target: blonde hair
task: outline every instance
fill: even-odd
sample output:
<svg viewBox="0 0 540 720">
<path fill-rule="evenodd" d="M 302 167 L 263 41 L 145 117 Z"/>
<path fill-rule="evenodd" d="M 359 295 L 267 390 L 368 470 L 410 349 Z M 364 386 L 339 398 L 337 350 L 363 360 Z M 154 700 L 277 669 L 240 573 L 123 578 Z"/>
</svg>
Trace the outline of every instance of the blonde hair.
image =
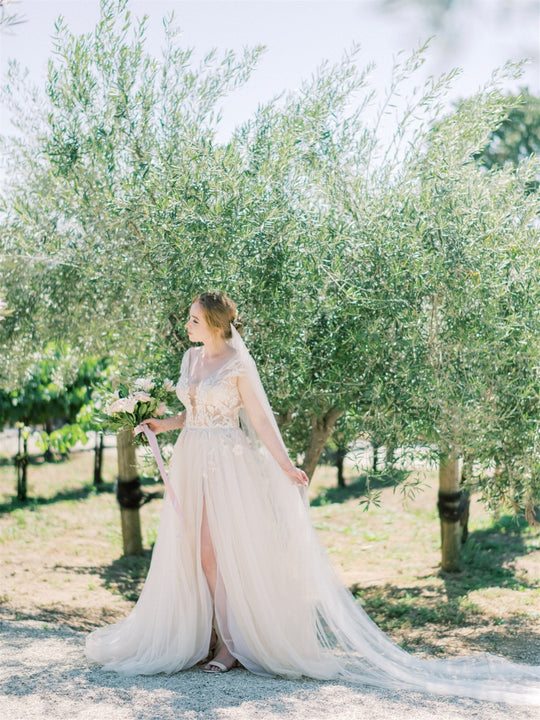
<svg viewBox="0 0 540 720">
<path fill-rule="evenodd" d="M 198 295 L 193 299 L 192 303 L 196 302 L 201 306 L 205 320 L 209 326 L 223 332 L 225 339 L 230 339 L 232 335 L 230 326 L 231 322 L 237 330 L 241 330 L 242 324 L 238 317 L 237 307 L 233 300 L 223 293 L 218 291 L 213 292 L 205 292 Z"/>
</svg>

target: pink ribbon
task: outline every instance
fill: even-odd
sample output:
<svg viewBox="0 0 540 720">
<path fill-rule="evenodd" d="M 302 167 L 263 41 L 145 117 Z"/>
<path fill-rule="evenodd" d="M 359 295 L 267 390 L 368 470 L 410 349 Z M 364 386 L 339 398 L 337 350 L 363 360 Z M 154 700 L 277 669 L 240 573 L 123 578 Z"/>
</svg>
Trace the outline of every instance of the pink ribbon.
<svg viewBox="0 0 540 720">
<path fill-rule="evenodd" d="M 170 483 L 156 437 L 152 430 L 145 424 L 140 424 L 134 428 L 134 434 L 135 436 L 142 432 L 146 437 L 157 464 L 159 471 L 164 483 L 167 493 L 172 505 L 178 516 L 181 524 L 183 523 L 182 512 L 178 500 Z"/>
</svg>

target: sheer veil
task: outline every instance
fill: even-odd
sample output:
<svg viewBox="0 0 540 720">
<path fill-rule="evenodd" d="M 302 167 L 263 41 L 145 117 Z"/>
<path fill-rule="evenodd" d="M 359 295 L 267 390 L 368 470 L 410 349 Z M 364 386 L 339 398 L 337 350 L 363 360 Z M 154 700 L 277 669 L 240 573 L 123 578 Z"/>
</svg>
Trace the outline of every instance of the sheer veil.
<svg viewBox="0 0 540 720">
<path fill-rule="evenodd" d="M 237 353 L 238 357 L 249 380 L 250 384 L 256 395 L 257 399 L 269 422 L 274 429 L 283 449 L 284 453 L 288 455 L 288 451 L 282 439 L 278 425 L 262 383 L 254 360 L 247 348 L 241 336 L 231 322 L 230 326 L 232 337 L 229 343 Z M 253 445 L 260 445 L 260 441 L 246 411 L 242 408 L 239 415 L 240 424 L 244 432 L 248 437 Z M 309 506 L 309 501 L 308 492 L 306 488 L 297 486 L 305 506 Z"/>
<path fill-rule="evenodd" d="M 276 539 L 276 547 L 288 548 L 281 556 L 281 574 L 288 574 L 288 588 L 284 591 L 289 614 L 296 619 L 290 631 L 290 642 L 297 648 L 302 633 L 309 637 L 311 663 L 301 673 L 316 678 L 337 678 L 394 690 L 408 690 L 519 704 L 540 705 L 540 666 L 526 666 L 487 654 L 428 660 L 410 654 L 391 641 L 372 621 L 352 595 L 342 584 L 321 546 L 307 512 L 300 512 L 285 487 L 290 482 L 277 473 L 273 477 L 267 499 L 267 511 L 278 518 L 283 536 Z M 253 359 L 236 329 L 231 325 L 232 338 L 229 342 L 236 351 L 266 416 L 280 437 L 279 429 Z M 242 429 L 253 443 L 260 443 L 245 411 L 241 411 L 240 421 Z M 302 500 L 307 501 L 307 492 L 304 488 Z M 288 649 L 285 644 L 281 650 L 284 655 Z M 255 664 L 249 668 L 258 671 Z"/>
<path fill-rule="evenodd" d="M 232 323 L 230 326 L 232 337 L 230 343 L 236 352 L 246 372 L 252 387 L 256 394 L 257 398 L 269 421 L 281 439 L 278 426 L 263 386 L 255 363 L 242 338 Z M 241 415 L 241 422 L 244 430 L 252 440 L 257 437 L 254 429 L 250 422 L 246 412 L 242 410 Z M 284 443 L 282 448 L 286 451 Z"/>
</svg>

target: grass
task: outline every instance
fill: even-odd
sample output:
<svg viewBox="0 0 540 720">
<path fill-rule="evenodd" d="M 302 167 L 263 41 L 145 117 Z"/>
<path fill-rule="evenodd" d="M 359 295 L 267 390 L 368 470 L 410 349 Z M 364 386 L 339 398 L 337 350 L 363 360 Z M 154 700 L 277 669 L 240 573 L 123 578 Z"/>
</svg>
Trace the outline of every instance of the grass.
<svg viewBox="0 0 540 720">
<path fill-rule="evenodd" d="M 528 526 L 523 518 L 516 519 L 505 515 L 495 519 L 473 498 L 468 540 L 462 551 L 462 572 L 444 574 L 440 569 L 440 533 L 436 505 L 437 482 L 434 473 L 427 470 L 420 471 L 414 479 L 422 489 L 414 499 L 403 498 L 399 487 L 400 475 L 375 477 L 363 475 L 350 477 L 346 488 L 333 488 L 334 476 L 331 470 L 320 468 L 312 502 L 312 514 L 321 539 L 344 581 L 378 625 L 406 648 L 428 655 L 441 655 L 479 650 L 502 652 L 512 659 L 539 662 L 540 616 L 540 528 Z M 369 491 L 381 491 L 381 507 L 371 505 L 363 512 L 361 504 L 369 485 Z"/>
<path fill-rule="evenodd" d="M 484 650 L 495 651 L 514 659 L 540 662 L 540 586 L 540 530 L 507 516 L 492 518 L 476 500 L 472 504 L 469 540 L 463 550 L 463 571 L 454 575 L 440 572 L 439 525 L 436 510 L 436 481 L 432 470 L 414 470 L 408 487 L 424 487 L 413 499 L 399 490 L 404 474 L 370 476 L 349 473 L 346 488 L 336 488 L 334 470 L 320 467 L 311 486 L 312 518 L 321 540 L 342 579 L 377 624 L 401 645 L 424 655 L 442 655 Z M 123 558 L 118 507 L 113 492 L 116 467 L 115 450 L 105 450 L 105 484 L 99 491 L 91 485 L 92 453 L 76 452 L 68 462 L 32 464 L 29 469 L 29 503 L 14 502 L 15 476 L 14 467 L 0 463 L 0 570 L 1 576 L 0 617 L 36 618 L 46 622 L 61 621 L 79 629 L 89 629 L 124 616 L 138 597 L 147 572 L 159 522 L 161 500 L 154 500 L 141 508 L 141 522 L 145 552 L 141 558 Z M 379 492 L 380 505 L 363 503 L 368 493 Z M 149 481 L 147 490 L 157 489 Z"/>
</svg>

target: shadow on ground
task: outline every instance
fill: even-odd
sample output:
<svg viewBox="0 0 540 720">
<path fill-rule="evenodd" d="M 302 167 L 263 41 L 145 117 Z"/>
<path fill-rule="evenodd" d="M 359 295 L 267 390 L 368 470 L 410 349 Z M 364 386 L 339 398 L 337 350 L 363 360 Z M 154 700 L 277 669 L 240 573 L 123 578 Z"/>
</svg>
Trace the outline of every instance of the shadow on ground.
<svg viewBox="0 0 540 720">
<path fill-rule="evenodd" d="M 492 613 L 487 613 L 468 597 L 472 591 L 489 588 L 522 591 L 536 590 L 539 586 L 538 580 L 516 566 L 516 559 L 538 550 L 533 543 L 527 542 L 527 535 L 533 531 L 524 519 L 503 516 L 488 528 L 471 532 L 462 552 L 462 571 L 457 573 L 442 572 L 420 579 L 418 584 L 407 586 L 392 584 L 364 586 L 355 583 L 350 589 L 373 620 L 386 632 L 407 634 L 407 642 L 403 645 L 408 649 L 419 648 L 433 655 L 444 653 L 437 635 L 468 628 L 464 635 L 469 635 L 471 648 L 498 652 L 504 643 L 504 656 L 517 661 L 523 660 L 523 648 L 528 647 L 527 656 L 529 663 L 533 654 L 535 662 L 540 662 L 540 635 L 530 628 L 530 615 L 494 618 Z M 428 641 L 431 632 L 435 642 Z M 416 638 L 415 630 L 421 631 Z"/>
<path fill-rule="evenodd" d="M 104 483 L 99 486 L 89 484 L 82 487 L 59 492 L 53 496 L 46 498 L 38 496 L 34 497 L 30 497 L 25 501 L 21 501 L 14 497 L 8 501 L 0 504 L 0 515 L 8 513 L 18 509 L 31 509 L 38 506 L 43 506 L 65 501 L 82 500 L 94 494 L 104 492 L 113 492 L 115 487 L 114 483 Z"/>
<path fill-rule="evenodd" d="M 21 501 L 14 497 L 4 503 L 0 503 L 0 515 L 8 513 L 18 509 L 32 509 L 38 506 L 44 506 L 64 501 L 83 500 L 92 495 L 99 493 L 114 493 L 116 486 L 114 482 L 102 482 L 99 486 L 89 483 L 81 487 L 59 492 L 52 496 L 47 498 L 39 496 L 34 497 L 30 497 L 25 501 Z M 153 497 L 163 497 L 163 485 L 158 482 L 153 478 L 141 478 L 141 486 L 144 492 L 144 487 L 158 488 L 156 492 L 149 493 Z"/>
<path fill-rule="evenodd" d="M 88 631 L 109 623 L 115 622 L 128 613 L 125 605 L 115 611 L 111 604 L 100 607 L 92 607 L 75 603 L 52 602 L 47 605 L 36 603 L 30 608 L 23 608 L 15 606 L 0 594 L 0 618 L 12 620 L 32 620 L 48 623 L 61 623 L 74 630 L 81 631 Z M 145 550 L 143 556 L 126 556 L 118 558 L 108 565 L 86 566 L 75 565 L 55 564 L 53 570 L 63 571 L 71 576 L 87 576 L 90 582 L 95 582 L 96 577 L 100 578 L 105 588 L 114 595 L 132 603 L 136 602 L 144 585 L 151 559 L 151 550 Z"/>
<path fill-rule="evenodd" d="M 351 499 L 360 498 L 366 498 L 371 497 L 375 503 L 379 492 L 387 488 L 397 487 L 405 482 L 410 475 L 409 471 L 394 469 L 389 469 L 388 471 L 373 473 L 362 473 L 357 479 L 348 482 L 345 487 L 340 487 L 324 488 L 316 497 L 311 500 L 310 505 L 316 507 L 333 503 L 341 503 Z"/>
<path fill-rule="evenodd" d="M 134 602 L 138 599 L 148 572 L 152 554 L 152 550 L 145 549 L 142 556 L 121 556 L 108 565 L 88 566 L 72 566 L 55 564 L 54 568 L 65 571 L 71 575 L 85 575 L 94 577 L 98 576 L 102 581 L 105 588 L 115 595 L 119 595 L 127 601 Z"/>
</svg>

